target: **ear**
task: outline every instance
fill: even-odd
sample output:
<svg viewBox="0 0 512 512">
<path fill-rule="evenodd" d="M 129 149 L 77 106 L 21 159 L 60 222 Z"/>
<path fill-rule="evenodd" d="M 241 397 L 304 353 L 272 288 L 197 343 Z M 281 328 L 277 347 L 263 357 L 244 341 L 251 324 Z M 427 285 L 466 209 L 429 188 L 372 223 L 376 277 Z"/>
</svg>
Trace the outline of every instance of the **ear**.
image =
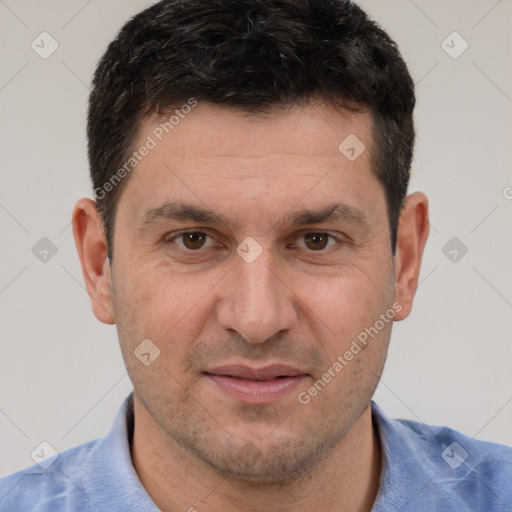
<svg viewBox="0 0 512 512">
<path fill-rule="evenodd" d="M 422 192 L 416 192 L 406 197 L 399 221 L 396 252 L 394 257 L 395 275 L 395 287 L 396 301 L 402 305 L 401 311 L 396 313 L 395 320 L 403 320 L 410 314 L 415 293 L 417 288 L 423 252 L 429 233 L 428 200 Z"/>
<path fill-rule="evenodd" d="M 96 204 L 92 199 L 82 198 L 75 205 L 72 222 L 74 238 L 81 264 L 82 272 L 87 291 L 90 297 L 93 311 L 98 320 L 107 324 L 115 323 L 112 304 L 110 264 L 107 257 L 107 246 L 104 234 L 102 221 L 96 208 Z"/>
</svg>

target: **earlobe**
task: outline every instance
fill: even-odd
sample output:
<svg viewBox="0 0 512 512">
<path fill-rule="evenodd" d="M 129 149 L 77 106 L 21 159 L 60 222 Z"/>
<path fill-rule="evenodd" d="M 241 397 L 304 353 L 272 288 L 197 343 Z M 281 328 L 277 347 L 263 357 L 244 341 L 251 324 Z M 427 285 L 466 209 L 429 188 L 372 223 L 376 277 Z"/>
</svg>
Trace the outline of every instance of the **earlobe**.
<svg viewBox="0 0 512 512">
<path fill-rule="evenodd" d="M 107 255 L 107 246 L 103 230 L 102 221 L 96 208 L 96 203 L 89 198 L 82 198 L 75 205 L 72 222 L 75 243 L 81 264 L 82 272 L 86 287 L 91 300 L 92 309 L 96 317 L 102 322 L 108 324 L 115 323 L 112 304 L 110 264 Z"/>
<path fill-rule="evenodd" d="M 423 253 L 429 233 L 428 200 L 422 192 L 416 192 L 406 197 L 402 210 L 399 223 L 395 259 L 395 291 L 396 301 L 402 305 L 402 310 L 396 315 L 395 320 L 403 320 L 410 314 L 415 293 L 417 288 Z"/>
</svg>

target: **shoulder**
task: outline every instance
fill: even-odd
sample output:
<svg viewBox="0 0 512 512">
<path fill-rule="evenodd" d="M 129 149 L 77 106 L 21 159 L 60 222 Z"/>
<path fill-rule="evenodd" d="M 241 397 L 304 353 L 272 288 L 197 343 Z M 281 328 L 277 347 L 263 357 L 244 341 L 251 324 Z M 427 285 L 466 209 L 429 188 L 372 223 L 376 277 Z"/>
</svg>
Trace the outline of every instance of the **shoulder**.
<svg viewBox="0 0 512 512">
<path fill-rule="evenodd" d="M 11 512 L 17 510 L 25 512 L 62 512 L 66 511 L 83 512 L 91 510 L 153 512 L 158 510 L 140 481 L 131 460 L 130 445 L 134 426 L 132 392 L 124 401 L 107 436 L 81 445 L 59 453 L 54 459 L 44 459 L 44 453 L 40 452 L 43 458 L 35 465 L 6 477 L 0 480 L 0 512 Z"/>
<path fill-rule="evenodd" d="M 391 495 L 399 479 L 409 481 L 411 488 L 417 488 L 417 494 L 412 501 L 416 503 L 416 510 L 422 510 L 423 503 L 436 507 L 449 506 L 461 511 L 466 510 L 512 510 L 512 448 L 504 445 L 474 439 L 446 426 L 434 426 L 411 420 L 389 420 L 376 405 L 372 403 L 372 409 L 379 428 L 384 455 L 387 460 L 387 489 Z"/>
<path fill-rule="evenodd" d="M 100 439 L 83 444 L 60 453 L 56 457 L 43 460 L 39 463 L 0 479 L 0 512 L 19 510 L 34 512 L 49 510 L 86 510 L 91 504 L 81 490 L 76 481 L 91 469 L 88 461 L 100 445 Z"/>
<path fill-rule="evenodd" d="M 395 420 L 398 429 L 404 431 L 411 440 L 415 441 L 418 447 L 429 454 L 429 459 L 439 472 L 441 467 L 443 472 L 453 476 L 453 471 L 461 468 L 463 472 L 469 479 L 494 481 L 506 483 L 508 488 L 512 487 L 512 447 L 504 445 L 472 438 L 446 426 L 434 426 L 408 420 Z"/>
</svg>

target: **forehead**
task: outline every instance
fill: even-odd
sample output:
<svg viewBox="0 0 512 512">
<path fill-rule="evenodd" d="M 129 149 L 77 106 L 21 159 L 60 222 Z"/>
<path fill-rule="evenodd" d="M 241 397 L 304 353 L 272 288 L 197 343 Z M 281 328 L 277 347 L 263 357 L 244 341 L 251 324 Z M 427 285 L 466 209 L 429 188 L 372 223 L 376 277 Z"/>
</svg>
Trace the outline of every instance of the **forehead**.
<svg viewBox="0 0 512 512">
<path fill-rule="evenodd" d="M 196 106 L 180 116 L 170 113 L 160 117 L 153 116 L 146 119 L 141 125 L 139 133 L 139 140 L 150 134 L 158 144 L 174 146 L 173 150 L 176 155 L 187 157 L 207 156 L 211 158 L 223 156 L 258 158 L 279 154 L 304 157 L 325 157 L 340 156 L 338 146 L 348 135 L 356 135 L 368 148 L 371 143 L 371 132 L 372 122 L 370 113 L 366 111 L 356 113 L 327 104 L 318 102 L 312 102 L 305 106 L 280 107 L 260 115 L 254 115 L 231 108 L 227 108 L 200 101 Z"/>
<path fill-rule="evenodd" d="M 199 103 L 192 109 L 188 109 L 186 114 L 147 118 L 141 125 L 135 150 L 149 144 L 153 147 L 137 165 L 123 194 L 128 201 L 133 214 L 140 218 L 141 213 L 176 199 L 189 203 L 207 203 L 216 195 L 223 204 L 222 209 L 229 212 L 230 204 L 239 209 L 241 203 L 245 205 L 272 203 L 272 210 L 300 200 L 301 195 L 311 198 L 311 202 L 301 206 L 319 208 L 336 203 L 344 189 L 345 203 L 357 207 L 357 201 L 367 194 L 369 184 L 379 187 L 370 166 L 371 140 L 371 118 L 368 112 L 353 113 L 320 104 L 278 110 L 257 117 L 206 103 Z M 249 216 L 248 211 L 237 211 L 238 215 Z M 323 194 L 325 201 L 317 199 Z M 350 158 L 356 150 L 356 158 Z"/>
</svg>

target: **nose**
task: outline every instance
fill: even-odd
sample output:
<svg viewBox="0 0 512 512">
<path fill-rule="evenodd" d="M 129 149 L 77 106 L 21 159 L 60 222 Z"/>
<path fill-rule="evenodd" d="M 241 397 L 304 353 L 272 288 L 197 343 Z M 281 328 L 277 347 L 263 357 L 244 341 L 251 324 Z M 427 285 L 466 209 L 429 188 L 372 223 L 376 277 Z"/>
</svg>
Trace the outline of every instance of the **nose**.
<svg viewBox="0 0 512 512">
<path fill-rule="evenodd" d="M 279 267 L 274 260 L 270 250 L 264 250 L 260 256 L 252 263 L 248 263 L 241 258 L 237 258 L 235 262 L 235 268 L 230 274 L 230 278 L 223 285 L 217 306 L 217 320 L 223 329 L 237 331 L 248 343 L 261 343 L 270 338 L 279 332 L 292 329 L 297 320 L 296 298 L 291 283 L 287 282 L 287 276 L 279 272 Z"/>
</svg>

